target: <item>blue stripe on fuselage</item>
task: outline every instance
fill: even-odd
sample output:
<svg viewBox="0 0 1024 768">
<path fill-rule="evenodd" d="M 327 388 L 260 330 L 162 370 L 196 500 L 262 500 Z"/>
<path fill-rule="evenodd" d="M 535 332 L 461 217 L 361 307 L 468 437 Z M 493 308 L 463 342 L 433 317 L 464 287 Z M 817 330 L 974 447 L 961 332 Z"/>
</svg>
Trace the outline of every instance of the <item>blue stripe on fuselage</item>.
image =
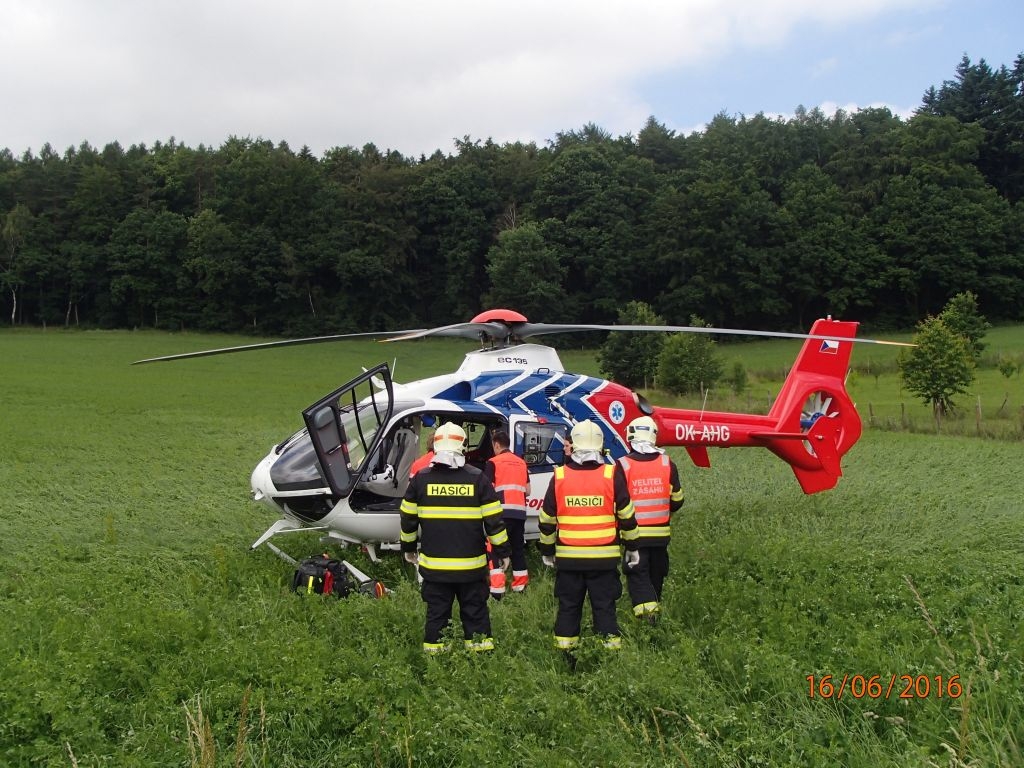
<svg viewBox="0 0 1024 768">
<path fill-rule="evenodd" d="M 558 402 L 578 419 L 590 418 L 594 412 L 579 400 L 590 394 L 604 382 L 599 379 L 575 374 L 533 373 L 523 376 L 521 371 L 500 371 L 491 373 L 483 373 L 469 382 L 472 401 L 504 412 L 508 411 L 522 413 L 533 412 L 543 416 L 552 413 L 548 400 L 549 392 L 572 389 Z M 449 388 L 436 394 L 435 398 L 461 402 L 465 394 L 464 383 Z"/>
</svg>

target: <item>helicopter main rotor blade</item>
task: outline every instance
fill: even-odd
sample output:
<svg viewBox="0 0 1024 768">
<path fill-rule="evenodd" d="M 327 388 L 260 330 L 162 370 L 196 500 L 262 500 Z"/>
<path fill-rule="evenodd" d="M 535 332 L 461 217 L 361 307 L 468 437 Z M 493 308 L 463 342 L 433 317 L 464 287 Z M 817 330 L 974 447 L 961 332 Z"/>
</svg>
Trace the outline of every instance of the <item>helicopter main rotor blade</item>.
<svg viewBox="0 0 1024 768">
<path fill-rule="evenodd" d="M 732 335 L 803 339 L 834 340 L 833 336 L 796 333 L 688 326 L 620 325 L 546 324 L 542 323 L 524 323 L 515 328 L 516 335 L 525 338 L 538 335 L 587 331 L 644 332 L 679 332 Z M 843 337 L 842 341 L 911 347 L 916 346 L 911 343 L 855 337 L 851 338 Z"/>
<path fill-rule="evenodd" d="M 444 336 L 486 340 L 502 344 L 517 343 L 524 339 L 541 335 L 589 331 L 695 333 L 801 339 L 835 340 L 828 335 L 691 326 L 648 325 L 552 324 L 502 320 L 498 321 L 459 323 L 427 329 L 352 333 L 276 341 L 163 356 L 134 361 L 132 365 L 210 356 L 231 353 L 361 338 L 376 338 L 383 342 L 403 341 L 433 336 Z M 855 337 L 848 338 L 843 341 L 907 347 L 916 346 L 911 343 Z"/>
<path fill-rule="evenodd" d="M 388 332 L 365 332 L 284 340 L 192 352 L 151 358 L 135 361 L 132 365 L 200 357 L 272 348 L 329 342 L 346 339 L 369 338 L 415 333 L 417 331 L 392 331 Z"/>
<path fill-rule="evenodd" d="M 390 338 L 381 339 L 382 342 L 388 342 L 409 340 L 431 336 L 444 336 L 461 337 L 475 339 L 479 338 L 482 334 L 490 338 L 504 338 L 514 333 L 514 326 L 510 329 L 509 325 L 500 322 L 470 323 L 460 323 L 429 329 L 423 329 L 415 331 L 403 332 Z"/>
</svg>

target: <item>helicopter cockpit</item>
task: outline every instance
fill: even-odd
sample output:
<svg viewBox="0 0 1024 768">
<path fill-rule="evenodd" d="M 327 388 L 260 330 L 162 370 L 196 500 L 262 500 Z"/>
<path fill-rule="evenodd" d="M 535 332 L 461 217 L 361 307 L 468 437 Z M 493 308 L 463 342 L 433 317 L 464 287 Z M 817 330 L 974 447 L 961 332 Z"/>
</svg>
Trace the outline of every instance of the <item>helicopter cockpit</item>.
<svg viewBox="0 0 1024 768">
<path fill-rule="evenodd" d="M 503 418 L 483 414 L 421 412 L 406 414 L 396 421 L 385 435 L 371 458 L 365 465 L 351 497 L 351 503 L 354 508 L 381 511 L 397 509 L 408 485 L 410 470 L 415 460 L 430 450 L 430 441 L 435 427 L 445 423 L 455 423 L 464 428 L 467 434 L 466 453 L 467 463 L 482 470 L 494 453 L 489 434 L 497 428 L 507 429 L 507 424 Z"/>
</svg>

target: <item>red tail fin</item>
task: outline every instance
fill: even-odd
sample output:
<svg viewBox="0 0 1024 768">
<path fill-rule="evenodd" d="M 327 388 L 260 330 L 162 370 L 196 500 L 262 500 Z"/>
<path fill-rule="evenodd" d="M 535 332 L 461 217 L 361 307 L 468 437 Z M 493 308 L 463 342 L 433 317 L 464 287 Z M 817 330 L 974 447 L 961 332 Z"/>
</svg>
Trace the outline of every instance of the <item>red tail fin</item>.
<svg viewBox="0 0 1024 768">
<path fill-rule="evenodd" d="M 801 486 L 806 493 L 813 493 L 834 487 L 842 473 L 840 459 L 859 439 L 862 429 L 861 420 L 844 386 L 853 346 L 851 340 L 856 334 L 857 323 L 828 320 L 817 320 L 809 333 L 817 337 L 806 340 L 769 414 L 775 422 L 775 431 L 759 434 L 771 451 L 790 463 Z"/>
</svg>

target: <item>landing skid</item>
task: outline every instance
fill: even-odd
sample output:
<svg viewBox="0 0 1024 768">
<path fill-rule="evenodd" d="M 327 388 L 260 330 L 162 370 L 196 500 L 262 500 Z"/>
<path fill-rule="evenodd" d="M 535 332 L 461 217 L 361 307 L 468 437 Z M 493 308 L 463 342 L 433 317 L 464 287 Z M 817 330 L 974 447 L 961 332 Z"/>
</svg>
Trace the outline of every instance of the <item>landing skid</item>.
<svg viewBox="0 0 1024 768">
<path fill-rule="evenodd" d="M 293 566 L 298 566 L 298 561 L 271 543 L 267 542 L 266 547 L 283 560 Z"/>
<path fill-rule="evenodd" d="M 250 546 L 250 550 L 255 550 L 261 545 L 267 542 L 274 536 L 285 533 L 290 533 L 313 530 L 325 530 L 325 527 L 307 527 L 296 524 L 289 520 L 281 518 L 268 528 L 266 532 L 262 535 Z"/>
<path fill-rule="evenodd" d="M 378 550 L 389 551 L 400 551 L 400 544 L 394 543 L 373 543 L 359 542 L 340 535 L 335 532 L 331 532 L 320 538 L 321 543 L 325 543 L 329 542 L 342 547 L 346 547 L 350 545 L 359 545 L 367 554 L 371 561 L 376 564 L 380 562 L 380 556 Z"/>
<path fill-rule="evenodd" d="M 294 567 L 299 566 L 299 561 L 269 541 L 279 534 L 314 531 L 329 531 L 320 538 L 320 543 L 329 543 L 342 548 L 352 545 L 361 545 L 366 552 L 372 563 L 380 563 L 378 545 L 373 543 L 363 543 L 350 539 L 330 530 L 325 526 L 304 526 L 284 518 L 274 522 L 250 547 L 250 552 L 263 545 L 285 562 Z M 379 586 L 383 593 L 391 592 L 346 560 L 342 560 L 343 564 L 362 588 L 370 584 Z M 396 543 L 383 543 L 379 545 L 381 550 L 399 551 L 401 546 Z"/>
</svg>

